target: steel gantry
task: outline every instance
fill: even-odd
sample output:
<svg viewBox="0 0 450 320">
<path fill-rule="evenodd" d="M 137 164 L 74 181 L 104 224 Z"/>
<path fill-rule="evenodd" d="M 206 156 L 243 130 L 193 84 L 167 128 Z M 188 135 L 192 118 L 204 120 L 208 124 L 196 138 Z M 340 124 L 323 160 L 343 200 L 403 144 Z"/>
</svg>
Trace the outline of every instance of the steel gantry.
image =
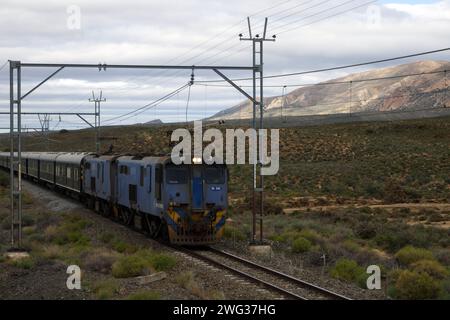
<svg viewBox="0 0 450 320">
<path fill-rule="evenodd" d="M 25 114 L 52 114 L 48 112 L 34 113 L 22 113 L 22 100 L 64 69 L 73 68 L 94 68 L 100 71 L 110 69 L 154 69 L 197 70 L 212 70 L 236 89 L 253 103 L 253 128 L 257 129 L 256 118 L 256 106 L 259 106 L 259 128 L 263 127 L 263 58 L 263 41 L 274 41 L 274 39 L 266 39 L 267 18 L 266 18 L 263 36 L 252 37 L 249 23 L 249 38 L 240 38 L 240 40 L 248 40 L 253 41 L 253 64 L 249 66 L 227 66 L 197 65 L 183 66 L 179 65 L 109 64 L 102 63 L 94 64 L 54 63 L 29 63 L 9 60 L 10 77 L 10 158 L 10 190 L 11 202 L 10 207 L 12 220 L 11 229 L 11 248 L 20 248 L 22 241 L 22 168 L 21 117 Z M 55 68 L 57 69 L 22 96 L 21 90 L 21 79 L 22 68 Z M 253 76 L 253 91 L 251 95 L 238 86 L 223 73 L 225 71 L 251 71 Z M 261 174 L 257 174 L 257 168 L 261 168 L 261 163 L 258 159 L 258 166 L 254 165 L 253 193 L 260 193 L 259 201 L 260 225 L 260 239 L 262 242 L 263 186 L 263 180 Z M 255 216 L 256 208 L 254 199 L 253 212 L 254 224 L 252 241 L 255 242 L 256 228 Z M 82 113 L 73 113 L 92 126 L 82 117 Z M 14 169 L 17 169 L 17 179 L 14 174 Z M 257 89 L 259 89 L 259 100 L 257 96 Z M 256 81 L 259 77 L 259 87 Z M 94 115 L 97 117 L 97 107 Z"/>
</svg>

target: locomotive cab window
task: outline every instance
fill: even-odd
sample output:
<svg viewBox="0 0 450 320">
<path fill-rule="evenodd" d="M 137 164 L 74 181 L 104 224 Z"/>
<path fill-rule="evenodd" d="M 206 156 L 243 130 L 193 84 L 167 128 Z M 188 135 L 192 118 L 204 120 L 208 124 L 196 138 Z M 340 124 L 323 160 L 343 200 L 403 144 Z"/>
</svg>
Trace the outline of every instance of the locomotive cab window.
<svg viewBox="0 0 450 320">
<path fill-rule="evenodd" d="M 166 171 L 166 179 L 168 184 L 186 184 L 187 182 L 187 172 L 186 168 L 172 167 L 168 167 Z"/>
<path fill-rule="evenodd" d="M 211 184 L 223 184 L 224 182 L 224 171 L 222 168 L 218 167 L 210 167 L 205 169 L 205 177 L 206 183 Z"/>
<path fill-rule="evenodd" d="M 119 171 L 122 175 L 123 174 L 127 175 L 128 173 L 128 167 L 125 165 L 121 165 L 119 169 Z"/>
<path fill-rule="evenodd" d="M 156 164 L 155 167 L 155 196 L 158 201 L 162 199 L 162 168 L 161 164 Z"/>
</svg>

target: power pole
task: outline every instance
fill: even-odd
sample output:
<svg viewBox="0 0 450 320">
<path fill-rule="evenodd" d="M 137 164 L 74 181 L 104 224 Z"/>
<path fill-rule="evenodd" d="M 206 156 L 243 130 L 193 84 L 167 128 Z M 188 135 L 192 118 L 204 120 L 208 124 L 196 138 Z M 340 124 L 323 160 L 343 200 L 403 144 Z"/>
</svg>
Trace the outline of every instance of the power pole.
<svg viewBox="0 0 450 320">
<path fill-rule="evenodd" d="M 89 102 L 94 102 L 95 110 L 94 115 L 95 113 L 95 123 L 96 137 L 95 148 L 97 153 L 101 152 L 100 151 L 100 106 L 101 102 L 105 102 L 106 100 L 104 97 L 102 100 L 102 91 L 100 91 L 100 93 L 99 98 L 95 97 L 93 90 L 92 93 L 92 100 L 90 97 Z"/>
<path fill-rule="evenodd" d="M 266 36 L 268 19 L 266 16 L 264 26 L 263 35 L 256 34 L 253 38 L 251 27 L 250 18 L 247 17 L 249 35 L 244 39 L 242 34 L 238 34 L 241 41 L 252 41 L 253 47 L 252 54 L 253 52 L 253 118 L 252 125 L 254 130 L 257 130 L 256 111 L 259 104 L 259 114 L 260 112 L 259 123 L 260 135 L 262 134 L 263 124 L 264 103 L 263 68 L 264 63 L 263 56 L 263 45 L 265 41 L 275 41 L 276 36 L 274 34 L 271 39 L 267 39 Z M 262 163 L 260 158 L 256 153 L 253 168 L 253 198 L 252 213 L 253 217 L 252 230 L 252 243 L 256 243 L 256 215 L 259 206 L 259 221 L 260 225 L 259 236 L 259 243 L 263 243 L 263 212 L 264 208 L 263 179 L 261 172 Z M 259 102 L 257 99 L 257 79 L 259 79 Z M 261 148 L 260 143 L 257 143 L 257 151 Z M 261 136 L 256 138 L 261 142 Z"/>
<path fill-rule="evenodd" d="M 49 151 L 49 130 L 51 118 L 49 114 L 43 114 L 41 119 L 41 114 L 38 114 L 38 118 L 41 126 L 41 132 L 42 136 L 46 139 L 46 150 Z"/>
<path fill-rule="evenodd" d="M 21 91 L 21 66 L 19 62 L 9 60 L 10 72 L 10 164 L 10 198 L 11 220 L 11 250 L 21 249 L 22 243 L 22 183 L 21 179 L 22 173 L 21 144 L 21 131 L 22 127 L 21 122 L 21 101 L 23 97 Z M 17 181 L 15 180 L 14 169 L 17 169 Z M 16 74 L 16 86 L 14 86 L 14 71 Z"/>
</svg>

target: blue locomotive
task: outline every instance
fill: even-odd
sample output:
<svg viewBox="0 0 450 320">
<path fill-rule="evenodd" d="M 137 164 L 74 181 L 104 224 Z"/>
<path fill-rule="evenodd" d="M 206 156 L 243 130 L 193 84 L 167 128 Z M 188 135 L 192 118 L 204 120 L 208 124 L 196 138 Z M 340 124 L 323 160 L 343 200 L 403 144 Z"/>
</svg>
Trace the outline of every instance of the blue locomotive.
<svg viewBox="0 0 450 320">
<path fill-rule="evenodd" d="M 100 155 L 89 153 L 33 152 L 23 152 L 21 164 L 23 177 L 30 179 L 76 197 L 101 214 L 118 220 L 127 225 L 141 228 L 152 237 L 162 237 L 174 244 L 189 245 L 213 244 L 222 236 L 228 202 L 228 173 L 226 165 L 208 165 L 204 164 L 174 165 L 169 156 L 157 157 L 122 155 Z M 0 155 L 0 166 L 9 169 L 10 154 L 3 151 Z"/>
</svg>

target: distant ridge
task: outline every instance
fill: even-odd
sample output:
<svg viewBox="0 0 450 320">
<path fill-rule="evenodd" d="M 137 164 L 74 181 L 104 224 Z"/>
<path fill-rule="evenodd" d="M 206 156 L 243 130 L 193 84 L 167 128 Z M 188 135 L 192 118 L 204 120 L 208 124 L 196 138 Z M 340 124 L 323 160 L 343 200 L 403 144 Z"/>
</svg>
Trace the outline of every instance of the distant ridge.
<svg viewBox="0 0 450 320">
<path fill-rule="evenodd" d="M 313 85 L 299 88 L 287 94 L 284 99 L 280 96 L 265 98 L 265 117 L 280 117 L 282 104 L 285 98 L 285 105 L 283 109 L 283 117 L 291 117 L 350 113 L 386 111 L 417 110 L 437 107 L 450 106 L 450 93 L 446 84 L 444 72 L 434 74 L 368 81 L 359 81 L 365 79 L 373 79 L 413 74 L 450 70 L 450 61 L 420 61 L 392 67 L 382 68 L 354 74 Z M 235 106 L 219 112 L 206 120 L 230 120 L 247 119 L 252 117 L 252 104 L 247 100 Z M 447 86 L 450 82 L 450 77 L 447 73 Z M 350 82 L 352 80 L 350 96 Z M 345 82 L 333 85 L 336 82 Z"/>
</svg>

